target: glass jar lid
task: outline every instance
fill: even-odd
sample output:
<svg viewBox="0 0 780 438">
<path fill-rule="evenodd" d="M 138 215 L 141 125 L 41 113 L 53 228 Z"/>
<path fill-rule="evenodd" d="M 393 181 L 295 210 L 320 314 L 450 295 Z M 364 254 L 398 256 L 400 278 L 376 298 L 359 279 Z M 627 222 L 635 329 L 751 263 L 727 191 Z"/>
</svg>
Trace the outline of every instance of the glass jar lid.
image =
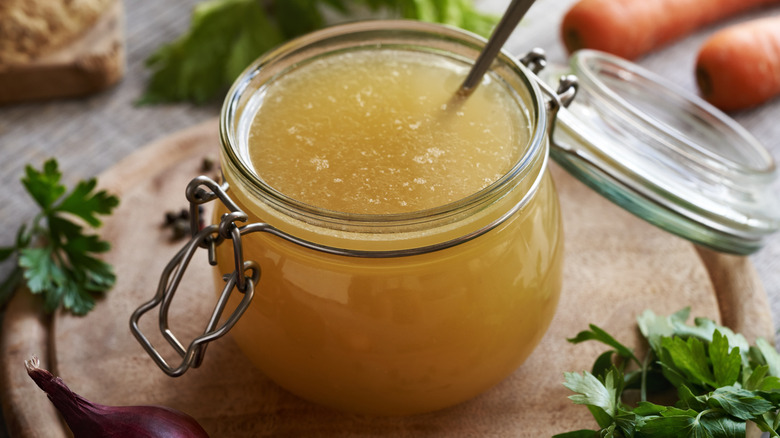
<svg viewBox="0 0 780 438">
<path fill-rule="evenodd" d="M 753 136 L 736 122 L 703 100 L 670 82 L 626 60 L 598 51 L 580 50 L 571 57 L 569 68 L 547 68 L 542 79 L 549 83 L 557 82 L 561 73 L 576 75 L 579 81 L 578 95 L 567 108 L 560 108 L 554 138 L 553 158 L 576 177 L 612 201 L 651 223 L 694 242 L 723 252 L 749 254 L 762 247 L 767 236 L 780 229 L 780 200 L 771 187 L 778 174 L 772 157 Z"/>
</svg>

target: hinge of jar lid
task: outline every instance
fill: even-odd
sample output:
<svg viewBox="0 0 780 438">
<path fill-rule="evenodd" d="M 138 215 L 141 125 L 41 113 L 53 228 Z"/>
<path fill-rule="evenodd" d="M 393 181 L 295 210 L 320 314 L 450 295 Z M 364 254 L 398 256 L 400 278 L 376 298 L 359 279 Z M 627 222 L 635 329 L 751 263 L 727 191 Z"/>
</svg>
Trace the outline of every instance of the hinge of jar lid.
<svg viewBox="0 0 780 438">
<path fill-rule="evenodd" d="M 543 69 L 545 68 L 547 64 L 546 55 L 543 49 L 539 48 L 534 48 L 527 53 L 523 57 L 519 59 L 520 62 L 531 70 L 535 74 L 539 73 Z"/>
<path fill-rule="evenodd" d="M 572 75 L 564 75 L 559 78 L 559 83 L 557 89 L 553 90 L 546 82 L 540 79 L 537 75 L 547 64 L 545 52 L 539 48 L 535 48 L 518 60 L 524 65 L 531 70 L 533 74 L 531 78 L 549 98 L 545 104 L 545 108 L 548 115 L 548 134 L 550 138 L 551 144 L 557 146 L 557 144 L 553 139 L 553 135 L 556 124 L 558 110 L 562 107 L 568 107 L 575 97 L 578 89 L 578 81 L 576 76 Z"/>
<path fill-rule="evenodd" d="M 139 307 L 131 316 L 130 327 L 132 333 L 155 362 L 166 374 L 177 378 L 190 368 L 197 368 L 201 364 L 207 344 L 225 335 L 235 324 L 248 307 L 252 299 L 260 274 L 260 267 L 253 261 L 244 261 L 241 236 L 246 227 L 240 229 L 235 222 L 245 222 L 247 217 L 226 194 L 227 185 L 221 186 L 207 177 L 201 176 L 192 180 L 187 187 L 186 194 L 190 207 L 192 237 L 172 259 L 164 269 L 155 295 L 152 299 Z M 169 328 L 168 314 L 172 300 L 194 253 L 199 248 L 207 248 L 210 265 L 216 265 L 216 246 L 228 239 L 232 241 L 235 266 L 233 273 L 225 276 L 226 283 L 218 299 L 214 310 L 202 335 L 194 338 L 186 349 Z M 140 330 L 139 323 L 140 316 L 160 305 L 158 321 L 162 336 L 182 359 L 178 366 L 169 365 L 160 353 Z M 213 224 L 200 228 L 199 206 L 218 198 L 230 212 L 223 215 L 219 224 Z M 236 288 L 243 296 L 231 315 L 220 325 L 218 325 L 230 296 Z"/>
</svg>

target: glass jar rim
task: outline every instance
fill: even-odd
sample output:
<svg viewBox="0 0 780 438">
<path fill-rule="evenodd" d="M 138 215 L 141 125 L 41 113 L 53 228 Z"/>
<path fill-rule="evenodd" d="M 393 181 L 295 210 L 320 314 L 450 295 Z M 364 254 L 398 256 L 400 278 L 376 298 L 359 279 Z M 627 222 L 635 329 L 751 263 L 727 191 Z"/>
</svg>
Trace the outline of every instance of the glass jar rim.
<svg viewBox="0 0 780 438">
<path fill-rule="evenodd" d="M 468 196 L 441 206 L 401 213 L 377 214 L 349 213 L 325 209 L 301 202 L 275 189 L 260 178 L 237 152 L 239 141 L 236 135 L 236 127 L 245 103 L 245 93 L 254 93 L 251 85 L 265 69 L 277 63 L 295 63 L 306 57 L 309 50 L 317 50 L 319 46 L 331 42 L 343 45 L 342 37 L 361 35 L 361 42 L 349 45 L 353 49 L 388 48 L 391 44 L 381 42 L 382 37 L 400 37 L 407 33 L 407 38 L 434 38 L 449 46 L 462 48 L 469 51 L 468 62 L 473 62 L 486 40 L 482 37 L 458 28 L 438 24 L 409 20 L 368 20 L 332 26 L 294 39 L 265 54 L 245 69 L 230 89 L 223 104 L 220 119 L 220 135 L 223 152 L 242 177 L 261 193 L 264 201 L 284 210 L 316 220 L 320 223 L 364 227 L 373 229 L 433 223 L 477 210 L 508 192 L 518 181 L 530 174 L 536 162 L 541 161 L 541 171 L 534 175 L 536 181 L 522 203 L 527 203 L 537 186 L 547 164 L 548 144 L 545 140 L 548 132 L 548 120 L 539 86 L 522 63 L 506 52 L 502 52 L 497 59 L 498 64 L 522 82 L 530 99 L 527 104 L 531 119 L 531 135 L 521 155 L 508 171 L 491 184 Z M 427 48 L 424 40 L 412 48 Z M 432 52 L 441 53 L 441 47 L 429 47 Z M 267 80 L 272 80 L 280 72 L 274 72 Z M 463 53 L 453 54 L 465 59 Z M 322 53 L 329 54 L 335 48 Z"/>
</svg>

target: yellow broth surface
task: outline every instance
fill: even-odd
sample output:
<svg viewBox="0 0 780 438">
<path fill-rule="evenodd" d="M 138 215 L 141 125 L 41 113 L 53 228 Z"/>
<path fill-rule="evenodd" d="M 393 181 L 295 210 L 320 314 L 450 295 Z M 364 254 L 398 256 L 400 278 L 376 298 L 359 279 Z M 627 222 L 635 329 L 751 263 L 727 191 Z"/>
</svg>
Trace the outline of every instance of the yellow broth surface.
<svg viewBox="0 0 780 438">
<path fill-rule="evenodd" d="M 519 110 L 516 98 L 501 82 L 488 77 L 467 100 L 453 97 L 466 71 L 466 65 L 442 57 L 434 62 L 426 54 L 393 50 L 349 52 L 314 61 L 279 79 L 265 93 L 249 134 L 248 153 L 256 173 L 272 187 L 292 198 L 321 208 L 348 213 L 383 214 L 422 210 L 450 203 L 477 192 L 508 172 L 519 158 L 528 139 L 529 123 L 525 113 Z"/>
</svg>

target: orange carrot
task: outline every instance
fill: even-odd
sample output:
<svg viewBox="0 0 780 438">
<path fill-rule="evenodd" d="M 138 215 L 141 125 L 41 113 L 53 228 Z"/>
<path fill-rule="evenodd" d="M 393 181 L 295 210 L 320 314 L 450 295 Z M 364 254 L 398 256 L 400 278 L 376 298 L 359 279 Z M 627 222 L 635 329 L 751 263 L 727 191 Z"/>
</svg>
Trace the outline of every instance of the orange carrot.
<svg viewBox="0 0 780 438">
<path fill-rule="evenodd" d="M 744 11 L 773 3 L 780 3 L 780 0 L 581 0 L 568 11 L 563 20 L 561 30 L 564 44 L 570 52 L 583 48 L 589 48 L 608 52 L 627 59 L 634 59 L 648 52 L 707 25 Z"/>
<path fill-rule="evenodd" d="M 780 16 L 749 21 L 729 27 L 716 33 L 706 41 L 700 50 L 696 64 L 696 78 L 702 96 L 714 105 L 725 111 L 741 109 L 757 105 L 780 94 Z"/>
</svg>

